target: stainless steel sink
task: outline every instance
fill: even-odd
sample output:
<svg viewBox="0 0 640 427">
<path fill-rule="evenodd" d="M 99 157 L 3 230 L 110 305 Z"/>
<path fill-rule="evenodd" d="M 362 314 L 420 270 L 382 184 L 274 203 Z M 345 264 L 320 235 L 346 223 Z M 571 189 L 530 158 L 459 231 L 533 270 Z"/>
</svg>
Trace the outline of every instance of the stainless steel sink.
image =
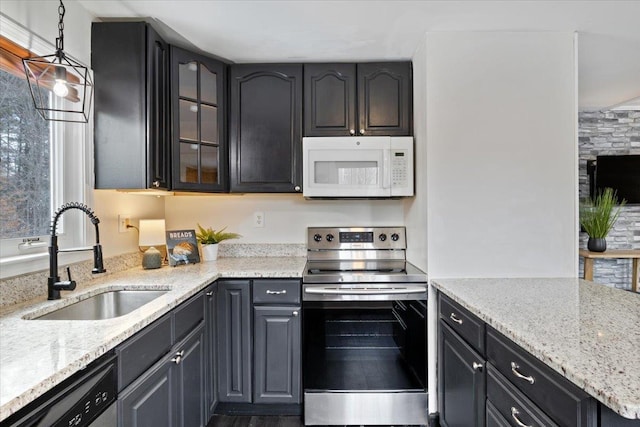
<svg viewBox="0 0 640 427">
<path fill-rule="evenodd" d="M 34 318 L 34 320 L 103 320 L 123 316 L 161 296 L 167 293 L 167 290 L 120 290 L 116 291 L 110 291 L 98 294 L 73 304 L 44 315 Z"/>
</svg>

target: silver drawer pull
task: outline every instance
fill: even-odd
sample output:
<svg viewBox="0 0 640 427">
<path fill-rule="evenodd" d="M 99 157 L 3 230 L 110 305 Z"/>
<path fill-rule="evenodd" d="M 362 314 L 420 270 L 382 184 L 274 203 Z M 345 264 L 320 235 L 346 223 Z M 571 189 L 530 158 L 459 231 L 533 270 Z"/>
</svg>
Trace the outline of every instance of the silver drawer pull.
<svg viewBox="0 0 640 427">
<path fill-rule="evenodd" d="M 209 297 L 213 296 L 214 292 L 212 291 L 208 291 L 210 292 L 206 292 L 206 296 L 210 296 Z"/>
<path fill-rule="evenodd" d="M 274 291 L 270 290 L 266 290 L 266 294 L 271 295 L 277 295 L 286 294 L 287 292 L 286 290 Z"/>
<path fill-rule="evenodd" d="M 450 315 L 450 319 L 456 323 L 460 325 L 464 324 L 463 323 L 463 320 L 458 318 L 455 314 L 455 313 L 452 312 Z"/>
<path fill-rule="evenodd" d="M 472 368 L 475 370 L 482 370 L 483 366 L 483 364 L 479 363 L 474 361 L 472 364 Z"/>
<path fill-rule="evenodd" d="M 292 314 L 295 318 L 296 317 L 299 315 L 299 312 L 297 311 L 293 311 Z"/>
<path fill-rule="evenodd" d="M 518 370 L 520 367 L 518 364 L 512 361 L 511 364 L 511 369 L 514 375 L 519 378 L 527 381 L 531 384 L 534 384 L 535 381 L 533 376 L 526 376 L 519 372 Z"/>
<path fill-rule="evenodd" d="M 519 427 L 533 427 L 530 425 L 524 424 L 518 417 L 518 415 L 521 413 L 515 407 L 511 407 L 511 415 L 514 420 Z"/>
</svg>

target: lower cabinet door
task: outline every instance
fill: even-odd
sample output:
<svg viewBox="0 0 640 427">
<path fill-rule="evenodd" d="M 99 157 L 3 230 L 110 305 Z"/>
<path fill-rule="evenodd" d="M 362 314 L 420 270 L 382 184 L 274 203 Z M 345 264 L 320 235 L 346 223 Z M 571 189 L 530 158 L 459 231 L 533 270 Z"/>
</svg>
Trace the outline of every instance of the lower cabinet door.
<svg viewBox="0 0 640 427">
<path fill-rule="evenodd" d="M 300 403 L 301 399 L 301 332 L 300 307 L 268 306 L 255 306 L 254 311 L 254 381 L 253 403 Z"/>
<path fill-rule="evenodd" d="M 485 360 L 476 352 L 456 333 L 444 322 L 439 321 L 439 359 L 440 425 L 447 427 L 484 427 L 485 417 L 486 382 Z"/>
<path fill-rule="evenodd" d="M 205 361 L 204 322 L 201 326 L 195 329 L 178 349 L 175 364 L 177 388 L 177 414 L 179 422 L 176 426 L 183 427 L 204 427 L 206 423 L 205 415 L 206 411 L 205 390 Z"/>
<path fill-rule="evenodd" d="M 124 390 L 120 394 L 118 401 L 119 427 L 168 427 L 176 425 L 176 406 L 174 389 L 176 385 L 175 378 L 174 364 L 170 359 L 171 355 L 163 359 Z"/>
<path fill-rule="evenodd" d="M 216 306 L 217 300 L 217 284 L 214 283 L 207 288 L 205 292 L 206 299 L 205 310 L 205 338 L 206 346 L 205 357 L 206 379 L 205 387 L 207 407 L 207 418 L 210 418 L 213 414 L 218 401 L 217 376 L 217 322 L 216 318 L 217 314 Z"/>
<path fill-rule="evenodd" d="M 218 282 L 217 309 L 218 334 L 217 338 L 218 344 L 218 393 L 220 402 L 251 403 L 252 374 L 251 369 L 251 292 L 249 280 L 223 280 Z"/>
</svg>

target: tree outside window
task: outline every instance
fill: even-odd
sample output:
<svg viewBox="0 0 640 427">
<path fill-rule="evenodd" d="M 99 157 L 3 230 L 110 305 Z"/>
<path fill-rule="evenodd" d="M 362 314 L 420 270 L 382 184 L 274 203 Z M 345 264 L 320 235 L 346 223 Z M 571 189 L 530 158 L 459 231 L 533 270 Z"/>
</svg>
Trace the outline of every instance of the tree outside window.
<svg viewBox="0 0 640 427">
<path fill-rule="evenodd" d="M 51 217 L 51 177 L 50 144 L 51 134 L 50 123 L 42 119 L 34 108 L 26 80 L 0 70 L 0 239 L 20 238 L 48 234 Z M 50 92 L 46 91 L 42 95 L 49 98 Z"/>
</svg>

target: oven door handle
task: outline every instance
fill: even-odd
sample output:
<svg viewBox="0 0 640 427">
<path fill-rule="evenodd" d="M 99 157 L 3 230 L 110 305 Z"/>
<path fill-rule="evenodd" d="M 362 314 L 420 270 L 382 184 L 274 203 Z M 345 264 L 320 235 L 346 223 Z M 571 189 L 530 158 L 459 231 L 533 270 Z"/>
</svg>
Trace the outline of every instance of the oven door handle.
<svg viewBox="0 0 640 427">
<path fill-rule="evenodd" d="M 424 287 L 416 286 L 406 286 L 408 287 L 396 288 L 347 288 L 325 287 L 315 287 L 305 288 L 304 292 L 308 294 L 320 294 L 343 295 L 373 295 L 396 294 L 425 293 L 428 290 Z"/>
</svg>

